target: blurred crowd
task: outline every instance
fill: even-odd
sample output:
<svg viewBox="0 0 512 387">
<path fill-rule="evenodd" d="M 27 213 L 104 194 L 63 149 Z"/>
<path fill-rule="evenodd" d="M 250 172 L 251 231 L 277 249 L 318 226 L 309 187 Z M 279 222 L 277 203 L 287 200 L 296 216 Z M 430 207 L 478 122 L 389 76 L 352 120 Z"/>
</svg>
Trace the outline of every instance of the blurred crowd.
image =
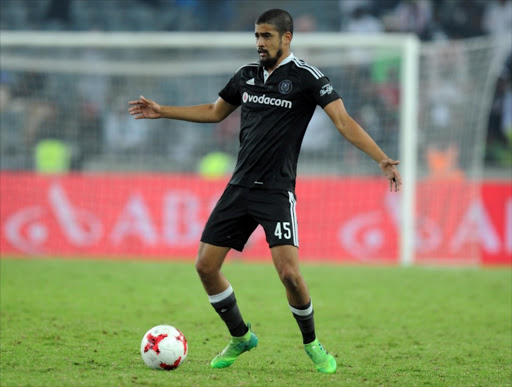
<svg viewBox="0 0 512 387">
<path fill-rule="evenodd" d="M 510 33 L 512 14 L 511 0 L 317 0 L 313 1 L 291 0 L 2 0 L 2 11 L 0 17 L 0 29 L 65 30 L 85 31 L 95 29 L 110 31 L 240 31 L 251 30 L 255 18 L 261 10 L 279 7 L 292 10 L 298 29 L 319 31 L 368 32 L 414 32 L 424 41 L 443 37 L 454 39 L 478 36 L 484 34 L 498 35 L 506 32 Z"/>
<path fill-rule="evenodd" d="M 505 36 L 512 38 L 512 0 L 259 0 L 1 0 L 0 30 L 90 31 L 252 31 L 255 16 L 267 8 L 281 8 L 290 10 L 295 20 L 296 31 L 340 32 L 359 33 L 407 32 L 416 34 L 423 42 L 470 38 L 485 35 L 498 38 Z M 126 100 L 115 96 L 109 101 L 109 111 L 97 111 L 106 104 L 98 103 L 98 98 L 106 98 L 111 87 L 102 76 L 93 76 L 78 84 L 83 100 L 76 114 L 81 117 L 82 125 L 98 130 L 97 136 L 90 135 L 90 144 L 82 144 L 81 155 L 93 155 L 103 148 L 131 149 L 144 142 L 150 142 L 154 150 L 160 144 L 151 143 L 149 132 L 134 127 L 126 113 Z M 486 162 L 490 165 L 512 165 L 512 103 L 511 58 L 510 53 L 503 65 L 495 90 L 487 132 Z M 25 79 L 14 80 L 8 72 L 2 71 L 0 83 L 10 85 L 10 96 L 21 97 L 30 90 L 30 108 L 33 113 L 24 131 L 26 144 L 34 144 L 37 140 L 37 128 L 41 123 L 64 118 L 58 115 L 55 104 L 37 95 L 44 93 L 46 78 L 41 74 L 31 74 Z M 361 111 L 361 120 L 367 120 L 368 128 L 378 126 L 378 121 L 371 122 L 371 117 L 379 114 L 379 103 L 385 109 L 397 109 L 398 101 L 396 75 L 391 73 L 372 90 L 354 90 L 369 101 L 376 90 L 379 94 L 377 100 L 365 107 L 354 107 L 353 111 Z M 215 135 L 221 143 L 227 138 L 236 139 L 233 127 L 229 122 L 218 128 Z M 74 159 L 75 168 L 80 169 L 82 156 Z M 2 127 L 9 122 L 9 116 L 2 113 Z M 315 142 L 306 140 L 305 146 L 314 150 Z M 312 125 L 323 125 L 314 118 Z M 397 122 L 390 121 L 386 125 L 393 126 Z M 103 128 L 108 128 L 105 133 L 100 133 Z M 181 153 L 188 153 L 180 146 Z M 89 55 L 98 55 L 92 50 Z M 93 62 L 95 58 L 84 58 Z"/>
</svg>

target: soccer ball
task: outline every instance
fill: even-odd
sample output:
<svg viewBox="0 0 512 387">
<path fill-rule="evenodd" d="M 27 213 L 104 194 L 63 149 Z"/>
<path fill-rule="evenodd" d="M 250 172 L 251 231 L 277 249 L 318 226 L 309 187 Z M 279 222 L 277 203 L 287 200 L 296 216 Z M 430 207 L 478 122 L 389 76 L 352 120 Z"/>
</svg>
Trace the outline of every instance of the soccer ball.
<svg viewBox="0 0 512 387">
<path fill-rule="evenodd" d="M 159 325 L 150 329 L 144 336 L 141 343 L 141 355 L 146 365 L 153 369 L 166 370 L 174 370 L 182 364 L 186 358 L 188 350 L 187 341 L 183 333 L 174 327 L 169 325 Z"/>
</svg>

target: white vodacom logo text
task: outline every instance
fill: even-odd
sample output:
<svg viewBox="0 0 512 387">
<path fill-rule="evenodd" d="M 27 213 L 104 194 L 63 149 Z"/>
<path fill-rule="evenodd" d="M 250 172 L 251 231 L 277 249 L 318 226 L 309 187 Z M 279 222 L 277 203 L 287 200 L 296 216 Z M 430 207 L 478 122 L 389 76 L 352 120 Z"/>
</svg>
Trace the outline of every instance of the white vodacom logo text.
<svg viewBox="0 0 512 387">
<path fill-rule="evenodd" d="M 274 98 L 268 97 L 264 94 L 260 96 L 251 95 L 244 91 L 242 98 L 243 102 L 245 103 L 249 102 L 267 105 L 282 107 L 292 109 L 292 102 L 284 99 Z"/>
</svg>

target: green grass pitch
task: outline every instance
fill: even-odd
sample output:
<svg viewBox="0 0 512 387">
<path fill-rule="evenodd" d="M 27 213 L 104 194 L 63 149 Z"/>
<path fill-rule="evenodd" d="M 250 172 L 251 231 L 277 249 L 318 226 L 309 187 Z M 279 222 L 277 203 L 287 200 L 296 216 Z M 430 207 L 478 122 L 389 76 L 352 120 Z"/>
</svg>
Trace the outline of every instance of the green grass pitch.
<svg viewBox="0 0 512 387">
<path fill-rule="evenodd" d="M 219 370 L 209 369 L 209 360 L 227 344 L 228 332 L 210 305 L 195 272 L 193 263 L 123 262 L 92 260 L 28 260 L 3 258 L 0 262 L 1 351 L 0 386 L 315 386 L 510 386 L 512 382 L 512 278 L 510 268 L 491 269 L 370 267 L 365 266 L 303 265 L 302 270 L 311 291 L 315 311 L 317 334 L 323 344 L 337 359 L 339 366 L 336 375 L 318 374 L 303 351 L 299 330 L 288 307 L 283 288 L 271 264 L 242 263 L 229 259 L 223 270 L 233 286 L 242 312 L 260 339 L 258 347 L 242 356 L 230 368 Z M 142 361 L 139 348 L 143 333 L 157 324 L 171 324 L 180 329 L 188 338 L 189 352 L 187 360 L 178 370 L 170 372 L 150 370 Z"/>
</svg>

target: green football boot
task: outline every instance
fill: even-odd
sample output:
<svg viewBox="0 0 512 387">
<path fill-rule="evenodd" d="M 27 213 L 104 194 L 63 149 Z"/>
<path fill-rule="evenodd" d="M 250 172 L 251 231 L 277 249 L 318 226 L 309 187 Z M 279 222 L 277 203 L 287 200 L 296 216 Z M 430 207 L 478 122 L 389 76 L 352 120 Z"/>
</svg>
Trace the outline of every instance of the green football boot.
<svg viewBox="0 0 512 387">
<path fill-rule="evenodd" d="M 306 352 L 313 362 L 318 372 L 327 373 L 333 373 L 337 370 L 337 365 L 336 361 L 333 356 L 328 353 L 316 338 L 313 342 L 304 345 L 305 352 Z"/>
<path fill-rule="evenodd" d="M 245 335 L 241 337 L 232 337 L 229 343 L 224 350 L 213 359 L 209 365 L 213 368 L 223 368 L 228 367 L 233 364 L 237 357 L 243 353 L 252 349 L 256 347 L 258 343 L 258 339 L 256 335 L 251 331 L 251 325 L 249 322 L 247 325 L 249 329 Z"/>
</svg>

